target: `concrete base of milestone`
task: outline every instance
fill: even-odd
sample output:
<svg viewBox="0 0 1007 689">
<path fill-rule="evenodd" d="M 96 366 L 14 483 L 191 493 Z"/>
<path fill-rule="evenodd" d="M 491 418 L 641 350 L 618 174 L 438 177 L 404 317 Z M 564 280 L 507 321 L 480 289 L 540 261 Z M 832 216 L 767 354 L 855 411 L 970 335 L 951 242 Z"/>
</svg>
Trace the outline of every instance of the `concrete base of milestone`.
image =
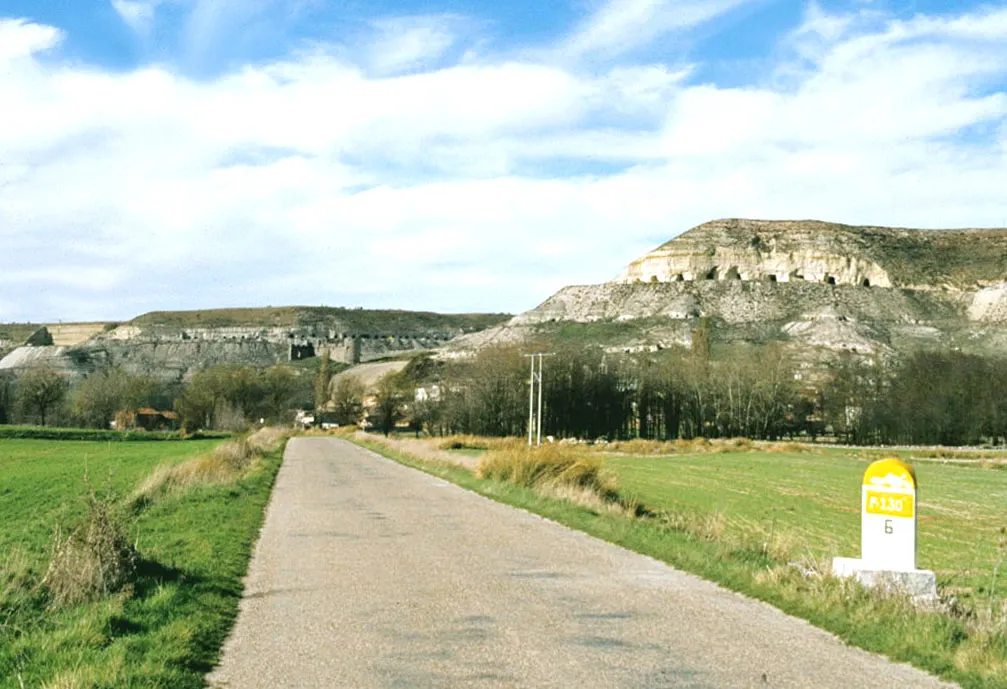
<svg viewBox="0 0 1007 689">
<path fill-rule="evenodd" d="M 832 572 L 837 577 L 854 577 L 863 585 L 870 588 L 880 588 L 887 591 L 908 594 L 917 602 L 924 603 L 937 601 L 936 576 L 934 572 L 926 570 L 897 571 L 880 569 L 860 559 L 837 557 L 833 559 Z"/>
</svg>

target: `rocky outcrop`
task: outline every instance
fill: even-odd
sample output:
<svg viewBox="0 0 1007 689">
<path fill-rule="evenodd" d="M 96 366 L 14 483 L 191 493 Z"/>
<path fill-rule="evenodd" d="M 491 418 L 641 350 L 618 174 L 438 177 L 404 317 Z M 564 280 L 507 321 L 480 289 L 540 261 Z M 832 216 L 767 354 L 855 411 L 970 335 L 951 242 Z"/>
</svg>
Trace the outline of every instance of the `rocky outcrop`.
<svg viewBox="0 0 1007 689">
<path fill-rule="evenodd" d="M 858 227 L 813 221 L 770 221 L 731 219 L 711 222 L 698 226 L 631 263 L 615 281 L 620 283 L 694 281 L 721 281 L 814 282 L 837 285 L 923 289 L 938 287 L 973 289 L 987 281 L 1007 281 L 1007 230 L 920 230 L 874 227 Z"/>
<path fill-rule="evenodd" d="M 1003 282 L 996 285 L 984 288 L 974 293 L 968 308 L 968 316 L 970 320 L 985 323 L 1007 323 L 1007 282 Z"/>
<path fill-rule="evenodd" d="M 36 347 L 50 346 L 55 344 L 52 335 L 47 327 L 42 327 L 37 330 L 29 337 L 25 343 L 27 346 Z"/>
<path fill-rule="evenodd" d="M 920 347 L 944 346 L 972 351 L 1007 354 L 1007 230 L 918 230 L 848 226 L 812 221 L 721 220 L 701 225 L 631 263 L 617 279 L 603 284 L 566 287 L 534 309 L 514 318 L 506 325 L 460 339 L 448 349 L 456 353 L 498 342 L 514 342 L 525 338 L 576 337 L 614 351 L 643 351 L 690 344 L 692 333 L 702 318 L 720 342 L 757 342 L 778 341 L 813 359 L 827 352 L 886 356 Z"/>
<path fill-rule="evenodd" d="M 500 322 L 500 317 L 477 315 L 461 316 L 424 313 L 291 307 L 280 309 L 227 310 L 196 312 L 170 312 L 147 314 L 123 325 L 75 324 L 43 327 L 0 360 L 0 370 L 19 370 L 45 362 L 77 377 L 112 365 L 133 374 L 151 375 L 167 380 L 183 380 L 199 369 L 222 364 L 264 366 L 311 358 L 327 352 L 332 360 L 352 364 L 400 354 L 438 348 L 464 332 L 480 328 L 484 322 Z M 59 341 L 54 341 L 53 330 L 58 329 Z M 59 346 L 70 340 L 74 346 Z"/>
<path fill-rule="evenodd" d="M 68 357 L 66 348 L 54 346 L 23 346 L 14 349 L 0 360 L 0 371 L 15 371 L 41 365 L 49 365 L 62 372 L 70 374 L 76 371 L 73 361 Z"/>
</svg>

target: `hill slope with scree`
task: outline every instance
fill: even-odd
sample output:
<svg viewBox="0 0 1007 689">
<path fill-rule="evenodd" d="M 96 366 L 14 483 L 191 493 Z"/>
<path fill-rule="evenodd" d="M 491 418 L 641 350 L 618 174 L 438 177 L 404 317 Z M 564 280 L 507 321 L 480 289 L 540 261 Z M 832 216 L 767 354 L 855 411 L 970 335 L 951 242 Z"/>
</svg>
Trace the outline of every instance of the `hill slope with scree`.
<svg viewBox="0 0 1007 689">
<path fill-rule="evenodd" d="M 611 351 L 650 351 L 676 346 L 691 347 L 693 333 L 701 325 L 710 329 L 714 344 L 781 342 L 807 361 L 822 361 L 843 352 L 867 356 L 893 356 L 919 348 L 948 348 L 986 354 L 1007 354 L 1007 229 L 924 230 L 845 225 L 816 221 L 779 221 L 728 219 L 706 223 L 688 231 L 629 264 L 616 278 L 603 284 L 566 287 L 535 308 L 502 325 L 452 342 L 448 351 L 460 355 L 491 343 L 537 340 L 557 340 L 602 346 Z"/>
</svg>

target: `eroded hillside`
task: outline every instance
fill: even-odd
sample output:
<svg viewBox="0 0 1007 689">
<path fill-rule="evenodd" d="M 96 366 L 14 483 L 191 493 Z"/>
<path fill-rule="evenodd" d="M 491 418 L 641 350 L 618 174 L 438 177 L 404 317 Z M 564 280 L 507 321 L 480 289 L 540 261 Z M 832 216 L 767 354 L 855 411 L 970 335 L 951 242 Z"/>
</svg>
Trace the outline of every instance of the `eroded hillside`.
<svg viewBox="0 0 1007 689">
<path fill-rule="evenodd" d="M 615 280 L 603 284 L 566 287 L 537 307 L 502 326 L 460 339 L 450 348 L 459 353 L 494 342 L 512 342 L 530 338 L 571 340 L 631 352 L 689 344 L 700 320 L 711 329 L 715 342 L 782 342 L 810 361 L 847 351 L 863 355 L 890 355 L 920 347 L 946 347 L 985 353 L 1007 353 L 1007 230 L 921 230 L 847 226 L 814 221 L 767 221 L 734 219 L 710 222 L 690 230 L 631 263 Z"/>
<path fill-rule="evenodd" d="M 198 369 L 221 364 L 241 364 L 261 366 L 313 358 L 327 352 L 334 361 L 349 363 L 372 360 L 391 355 L 438 348 L 459 336 L 505 322 L 507 314 L 447 314 L 390 310 L 374 310 L 316 307 L 281 307 L 147 313 L 126 323 L 58 325 L 8 328 L 13 337 L 0 363 L 0 370 L 16 370 L 46 362 L 71 374 L 83 374 L 115 366 L 133 374 L 151 375 L 167 380 L 181 380 Z"/>
</svg>

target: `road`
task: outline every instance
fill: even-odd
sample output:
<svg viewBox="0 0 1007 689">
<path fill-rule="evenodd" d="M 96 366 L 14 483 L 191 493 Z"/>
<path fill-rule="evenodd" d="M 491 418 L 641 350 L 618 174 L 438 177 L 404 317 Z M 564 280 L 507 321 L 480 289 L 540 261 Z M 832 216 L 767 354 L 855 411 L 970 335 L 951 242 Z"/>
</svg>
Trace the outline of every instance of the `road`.
<svg viewBox="0 0 1007 689">
<path fill-rule="evenodd" d="M 236 688 L 505 687 L 605 688 L 878 687 L 949 687 L 924 673 L 854 648 L 798 619 L 647 558 L 513 508 L 489 500 L 335 438 L 297 438 L 290 441 L 251 566 L 238 620 L 225 648 L 221 664 L 208 678 L 211 686 Z"/>
</svg>

